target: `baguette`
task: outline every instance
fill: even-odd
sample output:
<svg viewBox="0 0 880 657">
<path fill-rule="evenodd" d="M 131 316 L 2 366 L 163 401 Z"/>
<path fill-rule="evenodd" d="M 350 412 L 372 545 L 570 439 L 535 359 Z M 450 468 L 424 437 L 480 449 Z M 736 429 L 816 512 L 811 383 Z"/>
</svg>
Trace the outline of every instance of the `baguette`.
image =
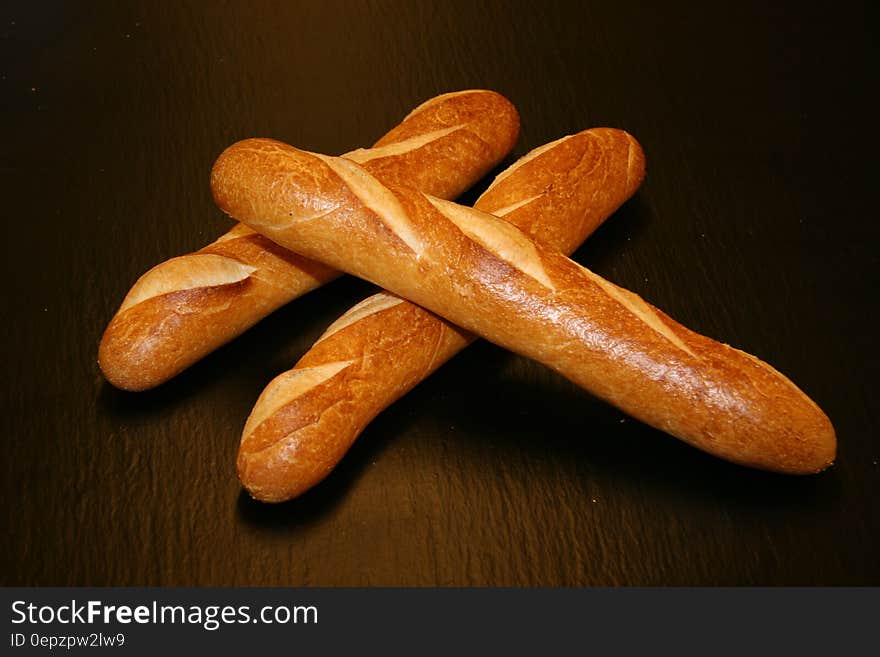
<svg viewBox="0 0 880 657">
<path fill-rule="evenodd" d="M 169 260 L 148 271 L 135 283 L 105 331 L 98 350 L 98 363 L 107 380 L 119 389 L 142 391 L 163 383 L 240 334 L 284 304 L 342 275 L 339 271 L 290 252 L 239 224 L 213 243 L 196 252 Z M 473 90 L 441 95 L 421 104 L 371 149 L 358 149 L 345 155 L 385 183 L 404 183 L 444 198 L 455 198 L 492 169 L 512 149 L 519 132 L 519 118 L 509 100 L 491 91 Z"/>
<path fill-rule="evenodd" d="M 276 377 L 261 394 L 244 428 L 237 461 L 238 476 L 252 497 L 267 502 L 279 502 L 298 496 L 326 477 L 373 418 L 477 338 L 414 304 L 383 291 L 358 304 L 334 322 L 294 368 Z M 621 130 L 595 129 L 573 135 L 536 149 L 499 175 L 496 182 L 477 201 L 474 207 L 504 218 L 549 247 L 570 253 L 637 190 L 646 170 L 642 150 L 632 137 Z M 341 363 L 349 363 L 334 376 Z"/>
<path fill-rule="evenodd" d="M 791 474 L 816 473 L 833 463 L 837 441 L 831 422 L 818 406 L 783 375 L 755 357 L 690 331 L 633 294 L 535 241 L 510 224 L 491 215 L 400 186 L 386 187 L 352 161 L 302 151 L 269 139 L 249 139 L 231 146 L 217 159 L 211 176 L 214 199 L 222 210 L 294 251 L 371 281 L 496 344 L 543 363 L 575 383 L 637 419 L 723 459 L 751 467 Z M 338 375 L 349 365 L 343 361 L 319 373 L 318 379 Z"/>
</svg>

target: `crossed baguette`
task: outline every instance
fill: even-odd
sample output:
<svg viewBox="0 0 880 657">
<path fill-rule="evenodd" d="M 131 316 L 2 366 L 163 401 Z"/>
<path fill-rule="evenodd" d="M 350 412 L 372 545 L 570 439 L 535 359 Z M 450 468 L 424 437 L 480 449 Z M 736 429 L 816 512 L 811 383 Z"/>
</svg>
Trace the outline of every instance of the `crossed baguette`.
<svg viewBox="0 0 880 657">
<path fill-rule="evenodd" d="M 239 478 L 253 498 L 275 503 L 296 497 L 327 477 L 364 428 L 381 412 L 477 338 L 473 335 L 392 293 L 380 292 L 357 304 L 333 323 L 292 369 L 277 376 L 263 391 L 245 425 L 237 461 Z M 645 162 L 641 148 L 631 136 L 620 130 L 592 129 L 553 142 L 528 153 L 500 175 L 473 207 L 504 219 L 546 245 L 570 253 L 636 191 L 644 176 Z"/>
<path fill-rule="evenodd" d="M 536 359 L 637 418 L 717 456 L 749 466 L 790 473 L 817 472 L 833 462 L 837 441 L 827 416 L 789 380 L 758 359 L 687 330 L 640 299 L 563 257 L 636 190 L 645 170 L 639 145 L 622 131 L 588 130 L 536 149 L 499 176 L 476 205 L 494 217 L 435 198 L 454 198 L 505 156 L 517 138 L 519 118 L 507 99 L 486 90 L 439 95 L 418 107 L 371 149 L 352 151 L 341 159 L 306 153 L 270 140 L 246 140 L 226 150 L 212 172 L 212 189 L 222 210 L 244 221 L 202 251 L 165 262 L 138 279 L 106 330 L 99 352 L 100 367 L 115 386 L 139 391 L 162 383 L 286 303 L 347 271 L 390 289 L 357 305 L 332 325 L 295 367 L 270 382 L 247 421 L 238 455 L 239 477 L 253 496 L 271 502 L 296 496 L 325 477 L 372 418 L 476 337 L 448 319 L 503 346 Z"/>
</svg>

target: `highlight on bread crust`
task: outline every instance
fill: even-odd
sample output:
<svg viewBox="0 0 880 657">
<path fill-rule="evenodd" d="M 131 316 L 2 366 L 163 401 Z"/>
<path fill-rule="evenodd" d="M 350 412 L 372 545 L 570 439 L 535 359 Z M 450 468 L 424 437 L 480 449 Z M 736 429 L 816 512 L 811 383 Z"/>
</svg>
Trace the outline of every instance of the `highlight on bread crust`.
<svg viewBox="0 0 880 657">
<path fill-rule="evenodd" d="M 501 346 L 541 362 L 634 417 L 714 455 L 747 466 L 791 474 L 819 472 L 833 462 L 837 441 L 829 419 L 806 395 L 772 367 L 747 354 L 690 331 L 632 293 L 602 279 L 558 252 L 534 242 L 534 249 L 510 249 L 511 235 L 483 233 L 478 242 L 459 227 L 465 222 L 493 224 L 498 220 L 473 209 L 447 207 L 419 192 L 401 186 L 388 186 L 403 212 L 410 235 L 403 239 L 383 214 L 365 205 L 350 180 L 342 180 L 323 158 L 271 140 L 247 140 L 231 146 L 219 158 L 211 175 L 214 198 L 223 210 L 289 248 L 373 282 Z M 319 201 L 336 208 L 316 218 L 310 209 Z M 521 266 L 527 261 L 532 272 L 541 270 L 553 286 L 538 280 Z M 421 247 L 417 253 L 409 245 L 414 239 Z"/>
<path fill-rule="evenodd" d="M 153 268 L 137 281 L 104 332 L 98 351 L 98 363 L 104 375 L 113 386 L 132 391 L 146 390 L 163 383 L 235 337 L 284 304 L 336 278 L 341 272 L 290 252 L 244 226 L 237 225 L 219 239 L 195 253 L 173 258 Z M 444 198 L 455 198 L 492 169 L 513 148 L 519 132 L 519 118 L 513 105 L 501 95 L 487 90 L 469 90 L 436 97 L 416 109 L 370 149 L 359 149 L 345 155 L 361 163 L 370 174 L 387 184 L 405 184 Z"/>
</svg>

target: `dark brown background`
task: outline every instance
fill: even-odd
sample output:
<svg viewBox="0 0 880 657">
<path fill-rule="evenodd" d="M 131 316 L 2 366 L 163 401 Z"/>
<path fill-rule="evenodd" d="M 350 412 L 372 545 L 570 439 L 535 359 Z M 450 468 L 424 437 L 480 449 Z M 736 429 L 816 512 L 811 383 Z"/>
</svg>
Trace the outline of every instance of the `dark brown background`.
<svg viewBox="0 0 880 657">
<path fill-rule="evenodd" d="M 392 2 L 268 3 L 4 3 L 2 11 L 3 198 L 5 221 L 3 454 L 2 458 L 2 584 L 184 585 L 489 584 L 495 585 L 880 584 L 880 445 L 877 438 L 877 213 L 874 189 L 877 113 L 867 91 L 877 83 L 875 23 L 859 6 L 840 1 L 816 8 L 797 2 L 674 3 Z M 243 421 L 264 384 L 295 361 L 332 320 L 371 288 L 348 278 L 299 300 L 158 391 L 127 395 L 104 384 L 94 359 L 100 334 L 135 278 L 162 259 L 198 248 L 225 231 L 229 222 L 213 207 L 207 182 L 213 159 L 240 137 L 269 136 L 331 154 L 370 144 L 420 102 L 440 92 L 476 87 L 498 89 L 519 106 L 524 128 L 515 156 L 567 133 L 599 124 L 624 128 L 638 137 L 647 153 L 649 174 L 643 189 L 578 252 L 575 259 L 647 298 L 684 324 L 759 355 L 789 375 L 829 413 L 840 435 L 839 463 L 823 475 L 793 479 L 722 463 L 623 416 L 543 368 L 484 343 L 472 348 L 375 421 L 332 477 L 300 500 L 274 507 L 254 503 L 241 493 L 232 465 Z"/>
</svg>

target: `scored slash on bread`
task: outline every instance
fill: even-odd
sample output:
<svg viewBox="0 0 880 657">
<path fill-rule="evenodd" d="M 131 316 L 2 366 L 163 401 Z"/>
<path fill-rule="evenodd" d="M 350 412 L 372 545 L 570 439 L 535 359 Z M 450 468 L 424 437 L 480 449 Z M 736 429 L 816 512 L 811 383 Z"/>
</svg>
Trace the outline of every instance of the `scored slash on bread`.
<svg viewBox="0 0 880 657">
<path fill-rule="evenodd" d="M 243 225 L 237 225 L 216 241 L 197 252 L 172 259 L 154 267 L 136 282 L 106 329 L 99 346 L 98 363 L 104 375 L 115 387 L 133 391 L 150 389 L 166 381 L 237 336 L 286 303 L 336 278 L 341 272 L 288 251 Z M 344 156 L 361 163 L 371 175 L 388 184 L 405 184 L 443 198 L 455 198 L 480 179 L 510 152 L 519 134 L 519 118 L 511 102 L 493 91 L 471 90 L 441 95 L 419 106 L 370 149 L 359 149 Z M 332 209 L 315 198 L 315 214 Z"/>
<path fill-rule="evenodd" d="M 243 430 L 237 465 L 242 485 L 258 500 L 277 502 L 296 497 L 326 477 L 373 418 L 477 338 L 473 335 L 392 293 L 380 292 L 356 305 L 334 322 L 291 370 L 276 377 L 261 394 Z M 518 226 L 548 246 L 572 252 L 609 216 L 636 191 L 645 174 L 645 161 L 639 144 L 623 130 L 593 129 L 560 139 L 530 152 L 500 174 L 473 206 L 511 222 L 495 222 L 500 226 Z M 518 233 L 509 231 L 507 247 L 479 237 L 485 223 L 467 214 L 460 217 L 458 226 L 473 238 L 529 271 L 533 261 L 519 256 L 518 248 L 533 254 L 535 247 Z M 545 273 L 536 270 L 530 275 L 552 286 Z"/>
<path fill-rule="evenodd" d="M 329 165 L 328 158 L 270 140 L 252 138 L 229 147 L 216 162 L 212 174 L 212 191 L 219 208 L 286 247 L 371 281 L 503 347 L 539 361 L 632 416 L 709 453 L 743 465 L 792 474 L 814 473 L 832 464 L 836 449 L 835 431 L 825 414 L 800 390 L 772 367 L 749 355 L 688 330 L 634 294 L 603 279 L 558 252 L 486 213 L 441 201 L 403 186 L 387 186 L 393 203 L 370 182 L 368 191 L 353 175 L 339 176 L 338 168 L 349 170 L 357 164 Z M 304 459 L 319 458 L 293 441 L 286 448 Z M 310 208 L 320 201 L 336 208 L 316 218 Z M 334 376 L 343 376 L 353 368 L 346 367 Z"/>
</svg>

